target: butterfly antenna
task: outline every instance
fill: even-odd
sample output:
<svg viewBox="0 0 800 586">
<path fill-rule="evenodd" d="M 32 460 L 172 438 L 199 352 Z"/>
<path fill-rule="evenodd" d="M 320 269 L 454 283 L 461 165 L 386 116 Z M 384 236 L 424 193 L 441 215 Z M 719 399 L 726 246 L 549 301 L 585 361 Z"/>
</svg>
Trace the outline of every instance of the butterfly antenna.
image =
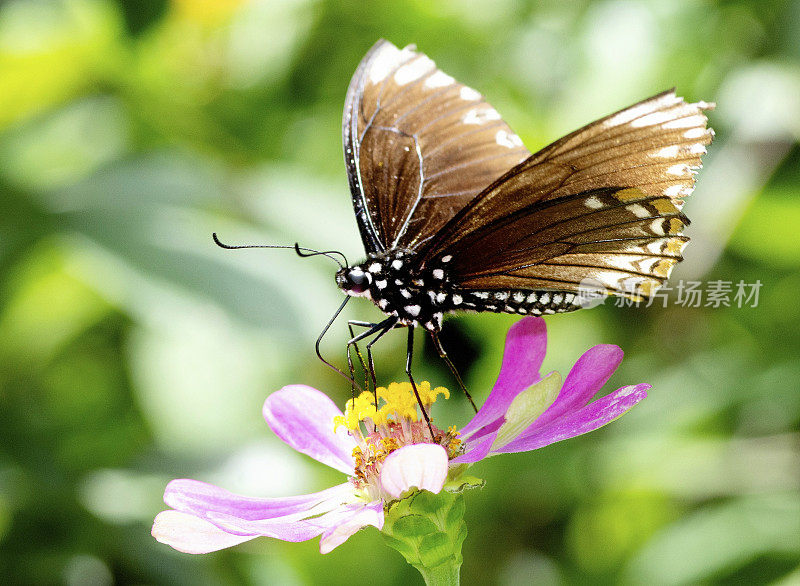
<svg viewBox="0 0 800 586">
<path fill-rule="evenodd" d="M 276 245 L 231 245 L 222 242 L 216 233 L 212 233 L 212 237 L 216 245 L 221 248 L 229 250 L 255 248 L 291 249 L 295 250 L 298 255 L 302 257 L 308 257 L 320 255 L 326 256 L 338 264 L 340 268 L 345 268 L 349 264 L 344 254 L 339 251 L 318 251 L 300 246 L 296 242 L 294 246 Z M 339 260 L 332 255 L 339 254 L 345 262 L 344 266 Z"/>
</svg>

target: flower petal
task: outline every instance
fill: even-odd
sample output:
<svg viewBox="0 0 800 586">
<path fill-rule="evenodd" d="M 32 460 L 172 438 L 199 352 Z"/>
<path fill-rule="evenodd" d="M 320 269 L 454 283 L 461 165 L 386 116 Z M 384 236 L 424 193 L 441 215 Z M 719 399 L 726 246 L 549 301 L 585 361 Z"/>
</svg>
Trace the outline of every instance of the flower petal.
<svg viewBox="0 0 800 586">
<path fill-rule="evenodd" d="M 413 487 L 435 493 L 440 492 L 447 476 L 448 468 L 448 458 L 446 450 L 440 445 L 432 444 L 416 444 L 403 447 L 391 453 L 384 461 L 380 476 L 381 486 L 385 492 L 396 498 Z"/>
<path fill-rule="evenodd" d="M 353 488 L 348 482 L 316 493 L 288 497 L 270 498 L 257 498 L 238 495 L 210 484 L 190 479 L 178 479 L 170 482 L 165 489 L 164 502 L 173 509 L 205 518 L 211 512 L 224 514 L 246 520 L 263 520 L 308 511 L 326 502 L 340 502 L 353 494 Z"/>
<path fill-rule="evenodd" d="M 532 429 L 529 433 L 524 432 L 513 441 L 491 453 L 506 453 L 527 451 L 537 449 L 553 443 L 581 435 L 599 428 L 619 417 L 647 396 L 646 390 L 652 385 L 646 384 L 623 387 L 608 395 L 541 428 Z"/>
<path fill-rule="evenodd" d="M 497 381 L 482 407 L 469 423 L 460 431 L 463 438 L 504 415 L 508 407 L 516 395 L 540 379 L 539 371 L 546 352 L 546 328 L 544 319 L 537 317 L 527 317 L 513 324 L 507 335 L 502 364 Z"/>
<path fill-rule="evenodd" d="M 202 554 L 216 551 L 245 542 L 257 537 L 257 535 L 234 535 L 224 531 L 207 521 L 190 514 L 172 510 L 160 512 L 155 518 L 151 533 L 159 542 L 166 544 L 181 552 L 193 554 Z"/>
<path fill-rule="evenodd" d="M 553 372 L 516 396 L 508 409 L 505 416 L 506 420 L 495 435 L 495 441 L 492 446 L 493 450 L 512 441 L 526 430 L 531 428 L 533 424 L 554 402 L 562 388 L 562 380 L 559 372 Z"/>
<path fill-rule="evenodd" d="M 330 398 L 320 391 L 304 385 L 288 385 L 268 397 L 264 405 L 263 414 L 272 431 L 293 448 L 331 467 L 350 475 L 354 474 L 354 465 L 352 453 L 356 443 L 343 426 L 334 433 L 334 417 L 343 415 Z"/>
<path fill-rule="evenodd" d="M 624 353 L 618 346 L 606 344 L 593 346 L 583 354 L 571 369 L 564 382 L 562 389 L 554 403 L 532 425 L 531 430 L 541 428 L 561 417 L 586 405 L 603 386 L 621 363 Z"/>
<path fill-rule="evenodd" d="M 455 458 L 450 462 L 453 464 L 474 463 L 486 458 L 490 451 L 497 433 L 493 433 L 467 444 L 467 449 L 465 453 Z"/>
<path fill-rule="evenodd" d="M 333 530 L 341 524 L 351 524 L 351 517 L 358 518 L 361 511 L 366 505 L 362 502 L 338 504 L 323 514 L 299 518 L 295 514 L 286 517 L 254 521 L 246 521 L 230 517 L 225 515 L 211 514 L 210 519 L 214 524 L 225 530 L 236 534 L 241 533 L 253 533 L 292 542 L 304 541 L 326 532 Z M 382 503 L 378 501 L 378 509 L 381 513 L 378 528 L 382 527 L 383 520 L 382 511 Z M 363 524 L 354 528 L 354 533 Z M 364 524 L 375 524 L 376 521 Z M 371 506 L 375 503 L 370 503 L 366 506 Z"/>
<path fill-rule="evenodd" d="M 379 500 L 365 505 L 350 505 L 346 515 L 341 518 L 339 522 L 323 533 L 320 542 L 320 552 L 325 555 L 343 543 L 351 536 L 359 530 L 368 525 L 375 526 L 378 530 L 382 529 L 384 521 L 383 503 Z"/>
</svg>

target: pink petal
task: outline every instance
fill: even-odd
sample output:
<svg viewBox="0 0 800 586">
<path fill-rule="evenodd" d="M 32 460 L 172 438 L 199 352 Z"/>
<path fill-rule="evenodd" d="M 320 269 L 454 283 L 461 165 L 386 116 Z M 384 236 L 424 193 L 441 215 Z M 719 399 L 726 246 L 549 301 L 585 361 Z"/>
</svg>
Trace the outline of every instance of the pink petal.
<svg viewBox="0 0 800 586">
<path fill-rule="evenodd" d="M 354 474 L 354 465 L 352 453 L 357 443 L 341 425 L 334 434 L 334 417 L 343 415 L 332 400 L 320 391 L 304 385 L 289 385 L 270 395 L 263 406 L 263 414 L 272 431 L 293 448 L 331 467 L 350 475 Z"/>
<path fill-rule="evenodd" d="M 468 443 L 466 452 L 452 460 L 452 464 L 473 463 L 481 460 L 487 456 L 495 439 L 497 434 L 495 429 L 495 432 L 485 437 L 483 437 L 473 442 Z"/>
<path fill-rule="evenodd" d="M 586 405 L 609 379 L 623 359 L 623 352 L 618 346 L 605 344 L 595 346 L 586 351 L 578 360 L 572 368 L 566 378 L 559 394 L 554 403 L 530 426 L 530 430 L 537 429 L 549 424 L 561 417 Z"/>
<path fill-rule="evenodd" d="M 155 518 L 151 533 L 158 541 L 184 553 L 197 554 L 208 553 L 243 543 L 257 537 L 257 535 L 235 535 L 224 532 L 211 523 L 193 515 L 172 510 L 160 512 Z"/>
<path fill-rule="evenodd" d="M 351 518 L 358 518 L 361 511 L 366 505 L 362 502 L 352 502 L 338 505 L 320 515 L 309 516 L 305 519 L 294 516 L 256 521 L 246 521 L 222 515 L 214 514 L 210 515 L 210 520 L 216 525 L 227 531 L 234 533 L 253 533 L 292 542 L 304 541 L 326 532 L 335 530 L 339 525 L 351 523 Z M 381 501 L 377 501 L 380 512 L 380 528 L 383 522 Z M 371 508 L 373 503 L 368 503 Z"/>
<path fill-rule="evenodd" d="M 506 453 L 528 451 L 540 448 L 553 443 L 581 435 L 594 430 L 612 421 L 622 415 L 640 401 L 647 396 L 646 390 L 650 388 L 650 384 L 639 384 L 639 385 L 623 387 L 608 395 L 543 427 L 525 432 L 511 442 L 491 453 Z"/>
<path fill-rule="evenodd" d="M 539 373 L 546 351 L 546 330 L 545 321 L 538 317 L 526 317 L 514 324 L 510 329 L 507 335 L 501 370 L 493 389 L 482 407 L 469 423 L 461 430 L 462 437 L 467 436 L 503 416 L 515 396 L 541 378 Z"/>
<path fill-rule="evenodd" d="M 320 552 L 325 555 L 343 543 L 359 530 L 366 526 L 371 525 L 381 531 L 384 521 L 383 503 L 379 500 L 365 505 L 352 505 L 348 507 L 348 515 L 342 517 L 338 523 L 323 533 L 320 542 Z"/>
<path fill-rule="evenodd" d="M 188 479 L 178 479 L 170 482 L 165 489 L 164 502 L 173 509 L 202 517 L 211 512 L 224 514 L 247 520 L 263 520 L 307 511 L 325 502 L 338 502 L 352 495 L 353 490 L 351 484 L 345 483 L 313 494 L 274 498 L 258 498 L 241 496 L 207 483 Z"/>
<path fill-rule="evenodd" d="M 391 453 L 384 462 L 381 471 L 380 478 L 382 489 L 387 493 L 396 498 L 413 487 L 435 493 L 440 492 L 446 479 L 448 470 L 448 458 L 446 450 L 441 445 L 431 444 L 416 444 L 403 447 Z"/>
</svg>

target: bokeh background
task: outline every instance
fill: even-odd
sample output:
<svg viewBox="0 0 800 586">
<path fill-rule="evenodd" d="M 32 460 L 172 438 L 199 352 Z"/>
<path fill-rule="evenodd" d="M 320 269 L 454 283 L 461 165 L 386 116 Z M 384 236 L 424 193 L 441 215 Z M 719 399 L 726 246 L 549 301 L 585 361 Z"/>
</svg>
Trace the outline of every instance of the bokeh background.
<svg viewBox="0 0 800 586">
<path fill-rule="evenodd" d="M 315 541 L 295 545 L 263 539 L 218 554 L 192 557 L 156 543 L 148 533 L 165 485 L 173 477 L 196 477 L 248 495 L 285 495 L 322 489 L 342 478 L 280 444 L 259 415 L 265 396 L 287 383 L 311 383 L 343 403 L 350 389 L 315 359 L 312 342 L 341 299 L 329 260 L 297 258 L 291 251 L 222 251 L 210 241 L 213 230 L 232 243 L 278 243 L 342 249 L 354 260 L 363 253 L 351 209 L 340 145 L 341 108 L 349 78 L 363 54 L 381 36 L 399 45 L 415 43 L 449 73 L 484 93 L 533 151 L 584 123 L 674 85 L 686 98 L 718 101 L 710 120 L 718 135 L 688 206 L 693 241 L 673 280 L 762 282 L 757 307 L 681 307 L 673 296 L 666 307 L 602 307 L 547 319 L 551 341 L 545 367 L 566 373 L 575 359 L 594 343 L 617 343 L 627 357 L 605 391 L 630 383 L 652 382 L 650 397 L 622 419 L 596 433 L 527 454 L 491 459 L 472 469 L 487 486 L 469 494 L 463 582 L 471 584 L 800 584 L 800 237 L 800 4 L 796 1 L 450 1 L 337 2 L 330 0 L 17 0 L 0 3 L 0 582 L 27 584 L 408 584 L 420 579 L 370 528 L 323 557 Z M 510 316 L 484 315 L 449 319 L 443 337 L 477 399 L 484 399 L 496 375 Z M 377 347 L 381 380 L 402 380 L 404 334 L 397 333 Z M 416 369 L 422 378 L 453 387 L 453 381 L 420 335 Z M 469 417 L 468 405 L 457 394 L 435 417 L 462 425 Z M 336 324 L 324 348 L 330 357 L 344 365 L 345 323 Z M 350 303 L 348 317 L 372 320 L 379 312 L 366 301 Z"/>
</svg>

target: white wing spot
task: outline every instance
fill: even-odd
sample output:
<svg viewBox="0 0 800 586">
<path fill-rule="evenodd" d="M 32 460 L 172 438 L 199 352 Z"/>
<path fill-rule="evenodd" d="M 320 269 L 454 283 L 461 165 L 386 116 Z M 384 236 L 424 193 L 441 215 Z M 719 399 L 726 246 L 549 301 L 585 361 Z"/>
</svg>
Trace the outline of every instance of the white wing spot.
<svg viewBox="0 0 800 586">
<path fill-rule="evenodd" d="M 414 317 L 418 316 L 421 310 L 421 306 L 417 305 L 411 305 L 409 306 L 405 306 L 404 308 L 406 312 Z"/>
<path fill-rule="evenodd" d="M 675 197 L 683 193 L 684 186 L 681 184 L 675 184 L 671 185 L 664 190 L 664 195 L 671 197 Z"/>
<path fill-rule="evenodd" d="M 692 154 L 698 154 L 702 155 L 707 153 L 707 150 L 704 144 L 695 144 L 690 147 L 689 152 Z"/>
<path fill-rule="evenodd" d="M 529 303 L 534 303 L 537 301 L 538 297 L 536 293 L 530 293 L 527 299 L 528 304 Z"/>
<path fill-rule="evenodd" d="M 644 127 L 663 123 L 674 119 L 674 114 L 662 111 L 655 111 L 636 119 L 631 122 L 631 126 L 636 127 Z"/>
<path fill-rule="evenodd" d="M 524 294 L 520 292 L 515 292 L 517 293 L 514 293 L 513 297 L 516 302 L 521 303 L 523 302 L 525 298 Z"/>
<path fill-rule="evenodd" d="M 663 148 L 656 152 L 650 154 L 651 157 L 666 158 L 672 158 L 676 157 L 679 153 L 680 148 L 679 145 L 672 145 Z"/>
<path fill-rule="evenodd" d="M 705 125 L 706 121 L 705 115 L 697 114 L 696 115 L 685 117 L 670 121 L 663 125 L 664 128 L 672 129 L 681 128 L 701 127 Z"/>
<path fill-rule="evenodd" d="M 407 289 L 401 289 L 400 292 L 402 296 L 408 299 L 409 297 L 410 299 L 412 295 L 411 294 Z"/>
<path fill-rule="evenodd" d="M 513 148 L 523 146 L 522 140 L 515 133 L 511 133 L 504 129 L 501 129 L 496 133 L 495 138 L 496 142 L 500 145 L 509 148 Z"/>
<path fill-rule="evenodd" d="M 604 123 L 604 126 L 611 127 L 624 124 L 658 108 L 673 105 L 678 103 L 682 100 L 673 94 L 667 94 L 654 102 L 650 101 L 629 108 L 613 116 Z"/>
<path fill-rule="evenodd" d="M 447 297 L 446 293 L 440 292 L 436 295 L 436 302 L 441 303 L 445 301 Z"/>
<path fill-rule="evenodd" d="M 553 303 L 556 304 L 561 304 L 561 303 L 563 299 L 563 295 L 561 294 L 554 294 L 553 297 Z"/>
<path fill-rule="evenodd" d="M 453 257 L 451 256 L 453 255 L 447 255 L 443 257 L 442 256 L 441 261 L 442 263 L 446 263 L 451 261 Z"/>
<path fill-rule="evenodd" d="M 386 308 L 388 305 L 388 301 L 385 299 L 380 299 L 378 302 L 378 306 L 382 309 L 386 309 Z"/>
<path fill-rule="evenodd" d="M 586 199 L 584 203 L 587 208 L 594 209 L 599 209 L 603 207 L 603 204 L 597 197 L 593 196 Z"/>
<path fill-rule="evenodd" d="M 468 101 L 475 101 L 480 99 L 481 97 L 480 93 L 473 89 L 467 86 L 463 86 L 460 91 L 460 95 L 461 99 Z"/>
<path fill-rule="evenodd" d="M 650 225 L 650 230 L 655 234 L 662 236 L 666 235 L 663 226 L 663 220 L 659 218 L 659 219 L 653 221 Z"/>
<path fill-rule="evenodd" d="M 374 58 L 369 73 L 369 81 L 374 84 L 381 82 L 392 70 L 399 59 L 402 52 L 391 44 L 387 44 L 382 47 Z"/>
<path fill-rule="evenodd" d="M 478 298 L 481 299 L 488 299 L 489 295 L 489 293 L 484 291 L 482 292 L 474 292 L 473 295 Z"/>
<path fill-rule="evenodd" d="M 442 280 L 444 277 L 444 271 L 441 269 L 433 269 L 432 274 L 435 279 Z"/>
<path fill-rule="evenodd" d="M 454 83 L 454 78 L 448 75 L 441 71 L 437 71 L 427 78 L 424 84 L 426 88 L 437 88 L 446 86 Z"/>
<path fill-rule="evenodd" d="M 625 207 L 626 209 L 631 212 L 639 218 L 643 218 L 647 217 L 651 215 L 643 205 L 637 204 L 633 204 Z"/>
<path fill-rule="evenodd" d="M 501 119 L 499 114 L 494 108 L 472 108 L 462 119 L 462 123 L 470 125 L 478 125 L 483 124 L 489 121 Z"/>
<path fill-rule="evenodd" d="M 695 127 L 688 130 L 683 134 L 684 138 L 688 138 L 691 139 L 703 137 L 707 135 L 707 130 L 703 127 Z"/>
<path fill-rule="evenodd" d="M 402 269 L 403 263 L 401 260 L 397 259 L 392 261 L 391 265 L 394 269 L 398 269 L 398 271 L 401 267 Z"/>
<path fill-rule="evenodd" d="M 546 305 L 550 302 L 550 297 L 549 293 L 546 293 L 542 294 L 539 300 L 542 305 Z"/>
<path fill-rule="evenodd" d="M 395 82 L 399 85 L 404 85 L 420 78 L 428 71 L 435 66 L 429 58 L 423 55 L 421 55 L 414 60 L 398 69 L 394 76 Z"/>
<path fill-rule="evenodd" d="M 689 166 L 683 163 L 679 163 L 681 164 L 676 164 L 669 167 L 666 171 L 668 174 L 680 176 L 686 175 L 690 171 Z"/>
<path fill-rule="evenodd" d="M 496 292 L 494 296 L 496 299 L 501 300 L 505 300 L 508 298 L 509 294 L 508 292 Z"/>
<path fill-rule="evenodd" d="M 463 302 L 463 298 L 462 296 L 458 294 L 454 294 L 452 297 L 452 301 L 454 305 L 459 305 Z"/>
</svg>

